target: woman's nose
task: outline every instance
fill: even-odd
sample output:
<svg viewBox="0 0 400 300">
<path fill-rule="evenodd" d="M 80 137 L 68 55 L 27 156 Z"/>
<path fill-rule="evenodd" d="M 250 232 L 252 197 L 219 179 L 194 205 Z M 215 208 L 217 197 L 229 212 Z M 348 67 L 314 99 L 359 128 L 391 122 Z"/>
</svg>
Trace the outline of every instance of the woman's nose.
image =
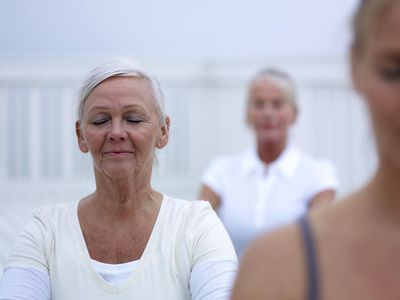
<svg viewBox="0 0 400 300">
<path fill-rule="evenodd" d="M 270 116 L 274 114 L 274 110 L 272 106 L 270 105 L 266 105 L 264 106 L 262 111 L 263 115 L 268 116 Z"/>
<path fill-rule="evenodd" d="M 119 122 L 114 122 L 111 127 L 110 131 L 108 135 L 108 139 L 111 141 L 124 141 L 126 138 L 126 132 L 124 129 L 122 124 L 119 124 Z"/>
</svg>

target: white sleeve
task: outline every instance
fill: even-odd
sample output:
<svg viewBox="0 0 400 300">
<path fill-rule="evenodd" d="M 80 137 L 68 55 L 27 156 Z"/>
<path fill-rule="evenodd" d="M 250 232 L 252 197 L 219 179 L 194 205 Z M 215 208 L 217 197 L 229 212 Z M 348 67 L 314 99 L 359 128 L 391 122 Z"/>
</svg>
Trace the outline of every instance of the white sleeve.
<svg viewBox="0 0 400 300">
<path fill-rule="evenodd" d="M 217 195 L 221 196 L 223 193 L 226 168 L 226 164 L 225 159 L 221 158 L 212 161 L 211 163 L 203 174 L 201 179 L 202 185 L 206 185 L 214 191 Z"/>
<path fill-rule="evenodd" d="M 331 161 L 327 160 L 322 160 L 317 163 L 313 169 L 313 176 L 314 180 L 313 183 L 313 187 L 311 193 L 315 195 L 324 190 L 337 190 L 339 185 L 338 179 L 335 167 Z"/>
<path fill-rule="evenodd" d="M 237 272 L 238 268 L 237 256 L 229 236 L 220 220 L 212 209 L 209 203 L 202 201 L 200 208 L 191 220 L 190 230 L 193 234 L 192 239 L 192 265 L 190 279 L 190 290 L 192 295 L 192 299 L 199 300 L 229 299 L 233 284 L 233 280 Z"/>
<path fill-rule="evenodd" d="M 48 273 L 34 268 L 26 267 L 9 267 L 4 270 L 4 274 L 0 283 L 0 300 L 50 300 L 50 278 Z"/>
<path fill-rule="evenodd" d="M 192 296 L 192 300 L 226 300 L 230 298 L 231 293 L 238 268 L 236 260 L 230 260 L 215 261 L 211 261 L 195 267 L 194 268 L 191 273 L 190 280 L 190 289 Z"/>
<path fill-rule="evenodd" d="M 53 237 L 51 227 L 47 220 L 45 212 L 41 209 L 38 209 L 34 212 L 33 217 L 22 232 L 21 232 L 17 241 L 11 252 L 7 262 L 6 267 L 29 267 L 40 270 L 47 273 L 49 272 L 49 263 L 48 263 L 53 243 Z"/>
</svg>

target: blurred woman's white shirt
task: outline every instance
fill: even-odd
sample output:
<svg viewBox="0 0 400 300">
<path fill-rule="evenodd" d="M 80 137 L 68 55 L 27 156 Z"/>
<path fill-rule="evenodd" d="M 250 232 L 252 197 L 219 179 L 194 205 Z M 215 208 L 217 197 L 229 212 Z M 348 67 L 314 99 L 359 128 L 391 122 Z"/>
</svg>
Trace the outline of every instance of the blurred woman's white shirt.
<svg viewBox="0 0 400 300">
<path fill-rule="evenodd" d="M 230 235 L 236 251 L 239 257 L 252 239 L 261 233 L 294 221 L 304 214 L 307 210 L 310 200 L 321 191 L 330 189 L 336 190 L 338 186 L 336 171 L 332 163 L 328 160 L 314 158 L 304 153 L 294 145 L 289 145 L 283 152 L 277 160 L 267 166 L 259 159 L 255 146 L 244 153 L 237 155 L 219 158 L 213 161 L 202 177 L 202 183 L 212 189 L 220 198 L 221 202 L 218 213 L 227 230 Z"/>
</svg>

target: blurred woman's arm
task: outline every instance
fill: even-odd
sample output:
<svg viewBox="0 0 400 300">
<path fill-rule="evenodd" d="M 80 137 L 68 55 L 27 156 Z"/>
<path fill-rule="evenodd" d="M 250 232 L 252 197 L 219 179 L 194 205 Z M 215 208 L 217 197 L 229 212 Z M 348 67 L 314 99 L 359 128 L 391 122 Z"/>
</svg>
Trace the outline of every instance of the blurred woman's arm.
<svg viewBox="0 0 400 300">
<path fill-rule="evenodd" d="M 308 202 L 308 208 L 309 210 L 332 203 L 335 199 L 336 193 L 339 187 L 339 180 L 337 174 L 336 168 L 332 162 L 328 160 L 320 160 L 315 163 L 315 167 L 311 170 L 314 179 L 310 193 L 311 198 Z"/>
<path fill-rule="evenodd" d="M 309 205 L 309 209 L 313 209 L 320 206 L 325 205 L 332 203 L 335 198 L 335 194 L 336 194 L 335 190 L 331 189 L 330 189 L 319 192 L 318 194 L 317 194 L 310 200 Z"/>
<path fill-rule="evenodd" d="M 218 195 L 209 187 L 207 185 L 203 185 L 201 188 L 199 196 L 199 199 L 205 200 L 209 202 L 214 210 L 217 211 L 220 205 L 220 199 Z"/>
</svg>

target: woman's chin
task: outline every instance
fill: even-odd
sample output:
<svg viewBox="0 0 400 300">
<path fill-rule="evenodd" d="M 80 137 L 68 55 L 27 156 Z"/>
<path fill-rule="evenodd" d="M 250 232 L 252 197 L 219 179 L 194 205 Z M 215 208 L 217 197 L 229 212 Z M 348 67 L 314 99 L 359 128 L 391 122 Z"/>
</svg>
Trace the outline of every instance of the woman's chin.
<svg viewBox="0 0 400 300">
<path fill-rule="evenodd" d="M 286 137 L 282 136 L 282 134 L 273 133 L 267 132 L 269 133 L 262 133 L 257 135 L 257 140 L 259 144 L 279 144 L 286 140 Z"/>
<path fill-rule="evenodd" d="M 114 168 L 116 169 L 112 169 L 102 170 L 100 173 L 104 176 L 109 179 L 115 180 L 119 180 L 128 179 L 134 177 L 135 173 L 133 168 Z"/>
</svg>

